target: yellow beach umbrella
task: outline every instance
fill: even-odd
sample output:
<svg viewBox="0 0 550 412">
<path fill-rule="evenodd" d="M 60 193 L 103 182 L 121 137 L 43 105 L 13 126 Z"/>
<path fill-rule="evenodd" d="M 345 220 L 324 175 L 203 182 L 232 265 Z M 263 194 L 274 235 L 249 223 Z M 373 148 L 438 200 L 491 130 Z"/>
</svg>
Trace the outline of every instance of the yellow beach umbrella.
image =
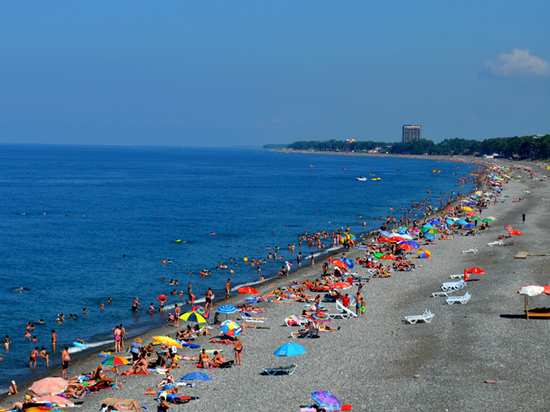
<svg viewBox="0 0 550 412">
<path fill-rule="evenodd" d="M 175 346 L 179 348 L 183 348 L 183 347 L 179 342 L 174 339 L 167 336 L 153 336 L 152 339 L 168 346 Z"/>
<path fill-rule="evenodd" d="M 463 210 L 466 211 L 472 211 L 474 210 L 470 207 L 463 207 Z"/>
<path fill-rule="evenodd" d="M 201 315 L 200 314 L 193 311 L 191 311 L 185 313 L 179 317 L 181 319 L 188 322 L 205 323 L 207 323 L 207 320 Z"/>
</svg>

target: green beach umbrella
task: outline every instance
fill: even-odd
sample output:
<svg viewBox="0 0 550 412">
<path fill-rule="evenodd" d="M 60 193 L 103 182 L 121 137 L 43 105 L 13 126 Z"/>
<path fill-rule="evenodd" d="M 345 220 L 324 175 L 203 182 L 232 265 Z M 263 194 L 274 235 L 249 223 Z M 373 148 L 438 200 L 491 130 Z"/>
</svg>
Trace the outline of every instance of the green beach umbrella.
<svg viewBox="0 0 550 412">
<path fill-rule="evenodd" d="M 471 219 L 479 221 L 482 221 L 480 220 L 482 219 L 477 216 L 472 216 Z M 487 220 L 486 218 L 485 220 Z"/>
</svg>

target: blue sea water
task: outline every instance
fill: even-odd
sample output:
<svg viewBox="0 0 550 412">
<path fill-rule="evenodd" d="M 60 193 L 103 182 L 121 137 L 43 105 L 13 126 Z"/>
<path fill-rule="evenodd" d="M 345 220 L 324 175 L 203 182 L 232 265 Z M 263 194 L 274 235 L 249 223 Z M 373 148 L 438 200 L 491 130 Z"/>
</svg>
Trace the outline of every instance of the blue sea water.
<svg viewBox="0 0 550 412">
<path fill-rule="evenodd" d="M 60 363 L 60 349 L 66 344 L 78 351 L 72 344 L 79 336 L 92 347 L 110 341 L 114 326 L 123 322 L 129 335 L 148 330 L 166 322 L 166 314 L 148 314 L 146 307 L 161 294 L 168 295 L 167 308 L 187 300 L 187 282 L 192 282 L 195 294 L 202 297 L 209 286 L 221 297 L 226 279 L 231 277 L 233 286 L 258 280 L 258 272 L 242 261 L 244 257 L 267 258 L 266 246 L 280 247 L 279 255 L 295 263 L 297 253 L 307 256 L 319 250 L 297 245 L 297 236 L 307 231 L 332 230 L 351 226 L 351 233 L 361 233 L 380 226 L 378 218 L 393 214 L 398 218 L 412 204 L 431 197 L 434 207 L 451 192 L 471 192 L 471 184 L 462 185 L 457 180 L 474 168 L 470 165 L 426 160 L 277 153 L 260 150 L 227 149 L 160 148 L 0 145 L 0 282 L 0 340 L 7 334 L 12 344 L 8 353 L 1 350 L 4 360 L 0 362 L 0 391 L 4 390 L 12 379 L 23 382 L 46 371 L 45 362 L 39 358 L 37 369 L 29 369 L 29 353 L 36 346 L 51 349 L 51 330 L 55 329 L 58 336 L 58 351 L 49 355 L 51 364 Z M 48 324 L 34 327 L 37 343 L 23 338 L 27 322 L 44 319 Z M 274 276 L 283 264 L 272 260 L 261 267 L 265 277 Z M 184 290 L 184 298 L 168 294 L 173 288 L 163 279 L 178 279 L 177 291 Z M 60 313 L 78 315 L 77 319 L 55 324 Z M 144 306 L 137 314 L 131 313 L 131 305 L 136 296 Z M 227 270 L 215 270 L 221 260 L 236 271 L 230 276 Z M 208 267 L 213 273 L 202 281 L 197 272 Z M 286 249 L 292 242 L 298 246 L 293 254 Z M 369 178 L 365 183 L 354 180 L 360 174 Z M 361 214 L 366 222 L 366 229 L 359 225 Z"/>
</svg>

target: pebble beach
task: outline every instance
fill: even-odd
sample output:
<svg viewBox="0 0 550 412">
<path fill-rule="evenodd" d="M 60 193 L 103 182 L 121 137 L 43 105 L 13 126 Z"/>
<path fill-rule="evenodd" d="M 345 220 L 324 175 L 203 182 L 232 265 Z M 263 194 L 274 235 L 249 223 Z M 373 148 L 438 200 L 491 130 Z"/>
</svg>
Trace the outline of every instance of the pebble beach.
<svg viewBox="0 0 550 412">
<path fill-rule="evenodd" d="M 356 411 L 463 411 L 472 410 L 503 411 L 545 411 L 550 395 L 546 394 L 546 352 L 548 319 L 525 319 L 523 297 L 516 293 L 524 285 L 549 285 L 548 231 L 550 224 L 547 218 L 550 190 L 547 182 L 522 172 L 522 179 L 513 179 L 504 186 L 505 201 L 492 204 L 480 214 L 481 219 L 492 215 L 498 219 L 477 236 L 456 235 L 453 240 L 436 239 L 436 244 L 427 246 L 431 254 L 431 259 L 411 259 L 416 266 L 415 271 L 395 272 L 391 278 L 374 278 L 364 285 L 362 295 L 366 302 L 366 317 L 334 320 L 329 325 L 341 329 L 328 333 L 320 333 L 319 339 L 293 339 L 290 334 L 298 329 L 285 325 L 285 317 L 300 314 L 304 309 L 304 303 L 263 302 L 253 306 L 266 309 L 262 326 L 270 329 L 244 328 L 242 365 L 224 369 L 198 370 L 193 362 L 180 361 L 181 368 L 171 371 L 177 381 L 187 373 L 200 371 L 210 375 L 212 382 L 197 382 L 197 388 L 180 387 L 180 393 L 199 398 L 182 405 L 171 405 L 170 410 L 233 411 L 300 411 L 300 405 L 311 405 L 311 391 L 326 390 Z M 104 390 L 82 398 L 81 411 L 98 411 L 104 398 L 135 399 L 140 407 L 155 411 L 158 404 L 154 397 L 145 395 L 146 389 L 155 389 L 164 375 L 153 374 L 120 377 L 120 388 Z M 446 305 L 445 298 L 430 296 L 454 275 L 472 267 L 480 267 L 487 273 L 471 277 L 479 280 L 469 282 L 456 296 L 469 292 L 472 296 L 467 304 Z M 293 281 L 313 280 L 320 277 L 324 260 L 317 260 L 314 265 L 291 272 L 289 277 L 268 280 L 256 288 L 262 295 Z M 93 371 L 103 360 L 96 352 L 73 360 L 70 364 L 71 377 L 79 373 Z M 308 353 L 290 359 L 273 356 L 275 349 L 288 342 L 299 343 Z M 514 236 L 512 246 L 487 246 L 505 233 L 505 224 L 513 225 L 524 236 Z M 233 347 L 211 343 L 207 337 L 199 337 L 193 342 L 209 350 L 222 350 L 227 360 L 234 360 Z M 262 369 L 290 364 L 298 364 L 292 375 L 268 376 L 262 373 Z M 422 314 L 427 309 L 435 314 L 431 323 L 407 324 L 403 316 Z M 14 401 L 21 401 L 31 383 L 19 386 L 18 395 L 1 397 L 0 405 L 7 409 Z M 151 336 L 166 335 L 174 337 L 176 329 L 170 325 L 140 336 L 146 346 L 151 340 Z M 350 258 L 364 257 L 366 251 L 356 248 L 345 253 Z M 178 353 L 188 356 L 198 356 L 199 350 L 183 348 Z M 244 295 L 230 296 L 229 305 L 244 302 Z M 535 298 L 535 306 L 550 305 L 543 296 Z M 368 277 L 366 269 L 357 265 L 352 271 Z M 336 312 L 335 303 L 324 303 L 330 314 Z M 531 166 L 538 176 L 546 172 L 527 162 L 521 164 Z M 533 254 L 525 259 L 514 259 L 518 252 Z M 52 369 L 48 376 L 61 376 L 61 369 Z M 220 328 L 213 324 L 209 332 L 216 336 Z M 344 293 L 355 294 L 357 287 L 353 286 Z M 225 302 L 214 302 L 214 310 Z M 473 248 L 478 253 L 462 253 Z M 115 375 L 107 371 L 109 379 Z"/>
</svg>

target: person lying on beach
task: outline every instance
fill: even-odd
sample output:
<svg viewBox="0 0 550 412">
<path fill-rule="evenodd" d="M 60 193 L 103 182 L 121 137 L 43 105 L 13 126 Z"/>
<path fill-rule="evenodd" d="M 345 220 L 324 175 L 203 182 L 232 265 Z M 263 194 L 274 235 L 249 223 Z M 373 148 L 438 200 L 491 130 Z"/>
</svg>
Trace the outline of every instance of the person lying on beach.
<svg viewBox="0 0 550 412">
<path fill-rule="evenodd" d="M 136 411 L 140 411 L 141 409 L 135 400 L 134 400 L 128 405 L 123 405 L 119 403 L 113 405 L 114 409 L 112 410 L 131 410 L 135 409 Z"/>
<path fill-rule="evenodd" d="M 239 309 L 239 312 L 252 312 L 259 313 L 264 312 L 267 310 L 263 308 L 256 308 L 249 306 L 246 304 L 245 303 L 241 309 Z"/>
<path fill-rule="evenodd" d="M 83 375 L 93 380 L 104 380 L 106 379 L 106 375 L 101 373 L 102 369 L 103 369 L 102 366 L 100 366 L 93 371 L 95 372 L 89 373 L 84 373 Z"/>
<path fill-rule="evenodd" d="M 506 239 L 512 237 L 509 235 L 498 235 L 498 237 L 496 238 L 501 239 Z"/>
<path fill-rule="evenodd" d="M 324 324 L 320 324 L 319 327 L 319 331 L 322 332 L 331 332 L 336 330 L 340 330 L 341 327 L 331 327 Z"/>
<path fill-rule="evenodd" d="M 174 384 L 174 377 L 169 373 L 171 372 L 167 371 L 165 377 L 157 386 L 158 387 L 160 387 L 169 384 Z"/>
<path fill-rule="evenodd" d="M 198 336 L 211 336 L 211 334 L 209 333 L 207 328 L 203 326 L 195 325 L 192 330 Z"/>
</svg>

